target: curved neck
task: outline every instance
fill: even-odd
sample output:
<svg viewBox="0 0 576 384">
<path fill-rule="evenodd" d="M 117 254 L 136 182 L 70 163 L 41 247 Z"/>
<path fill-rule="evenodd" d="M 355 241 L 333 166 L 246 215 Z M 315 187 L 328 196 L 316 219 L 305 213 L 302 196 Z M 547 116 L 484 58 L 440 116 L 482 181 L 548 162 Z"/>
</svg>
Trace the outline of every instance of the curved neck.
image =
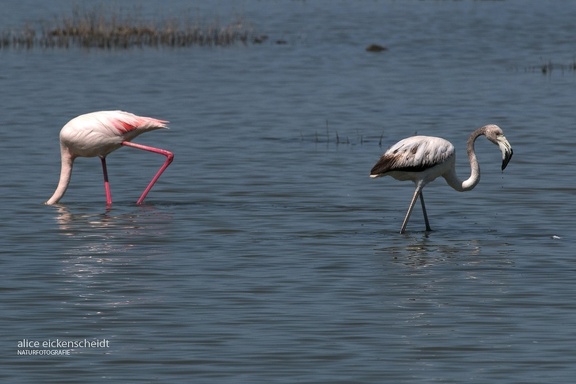
<svg viewBox="0 0 576 384">
<path fill-rule="evenodd" d="M 57 187 L 54 193 L 50 199 L 44 203 L 47 205 L 57 204 L 61 198 L 62 198 L 66 191 L 70 182 L 73 164 L 74 157 L 64 148 L 62 148 L 61 153 L 61 170 L 59 182 Z"/>
<path fill-rule="evenodd" d="M 449 185 L 456 190 L 462 192 L 471 190 L 480 182 L 480 168 L 475 154 L 474 145 L 475 142 L 478 137 L 485 134 L 486 129 L 483 127 L 473 131 L 467 141 L 467 152 L 470 163 L 471 171 L 470 177 L 462 182 L 458 177 L 453 167 L 448 174 L 444 176 Z"/>
</svg>

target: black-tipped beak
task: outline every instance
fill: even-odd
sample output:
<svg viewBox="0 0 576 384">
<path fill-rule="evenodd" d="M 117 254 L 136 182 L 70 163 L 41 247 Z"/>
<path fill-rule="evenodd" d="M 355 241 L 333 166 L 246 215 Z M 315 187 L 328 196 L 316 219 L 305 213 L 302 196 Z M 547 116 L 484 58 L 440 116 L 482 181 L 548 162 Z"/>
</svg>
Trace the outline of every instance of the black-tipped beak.
<svg viewBox="0 0 576 384">
<path fill-rule="evenodd" d="M 512 147 L 504 135 L 499 135 L 496 139 L 496 143 L 501 151 L 502 155 L 502 168 L 501 166 L 502 171 L 506 168 L 508 164 L 512 157 L 513 153 Z"/>
<path fill-rule="evenodd" d="M 508 142 L 506 140 L 506 143 L 501 145 L 502 157 L 502 168 L 501 166 L 502 171 L 506 168 L 511 159 L 513 155 L 513 151 L 512 148 Z"/>
</svg>

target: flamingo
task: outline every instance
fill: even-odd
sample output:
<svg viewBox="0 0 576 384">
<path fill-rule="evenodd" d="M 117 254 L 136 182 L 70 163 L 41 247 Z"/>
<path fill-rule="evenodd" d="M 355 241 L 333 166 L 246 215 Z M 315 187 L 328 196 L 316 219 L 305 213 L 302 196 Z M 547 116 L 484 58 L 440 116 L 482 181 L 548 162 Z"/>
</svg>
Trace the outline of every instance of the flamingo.
<svg viewBox="0 0 576 384">
<path fill-rule="evenodd" d="M 454 146 L 448 141 L 439 137 L 421 136 L 414 136 L 403 139 L 388 149 L 381 157 L 371 170 L 370 177 L 375 178 L 387 175 L 401 181 L 410 180 L 414 182 L 416 186 L 415 191 L 402 225 L 400 233 L 405 233 L 407 223 L 417 199 L 420 198 L 426 227 L 426 231 L 431 231 L 422 191 L 423 187 L 441 175 L 454 190 L 461 192 L 472 190 L 480 181 L 480 169 L 473 146 L 477 138 L 483 135 L 490 141 L 499 146 L 502 154 L 502 171 L 504 170 L 512 157 L 513 153 L 512 147 L 505 137 L 501 128 L 496 125 L 490 124 L 477 129 L 471 133 L 467 142 L 467 151 L 471 169 L 471 174 L 469 178 L 463 181 L 457 177 L 455 167 L 455 153 Z"/>
<path fill-rule="evenodd" d="M 107 207 L 112 204 L 112 200 L 106 164 L 106 156 L 122 146 L 126 146 L 161 154 L 166 156 L 166 160 L 137 201 L 138 205 L 142 204 L 146 196 L 160 176 L 173 160 L 174 155 L 170 151 L 130 142 L 130 141 L 142 133 L 154 130 L 166 128 L 167 121 L 146 117 L 138 116 L 128 112 L 117 111 L 102 111 L 89 113 L 78 116 L 69 121 L 60 131 L 61 163 L 61 171 L 58 185 L 53 195 L 45 204 L 50 205 L 57 204 L 66 192 L 70 181 L 74 160 L 78 157 L 100 157 L 103 170 Z"/>
</svg>

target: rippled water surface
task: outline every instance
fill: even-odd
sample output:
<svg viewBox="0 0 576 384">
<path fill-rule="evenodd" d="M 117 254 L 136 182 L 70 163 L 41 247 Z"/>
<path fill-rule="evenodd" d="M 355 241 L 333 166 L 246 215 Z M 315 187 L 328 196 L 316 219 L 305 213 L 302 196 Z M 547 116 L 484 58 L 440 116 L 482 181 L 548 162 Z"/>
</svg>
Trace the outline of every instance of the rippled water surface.
<svg viewBox="0 0 576 384">
<path fill-rule="evenodd" d="M 0 50 L 0 159 L 2 166 L 0 220 L 0 380 L 12 383 L 190 382 L 199 383 L 423 383 L 570 382 L 575 376 L 576 313 L 573 251 L 576 184 L 574 176 L 575 76 L 573 69 L 576 4 L 569 1 L 246 1 L 193 2 L 140 2 L 142 15 L 190 14 L 225 20 L 238 14 L 268 41 L 245 46 L 107 50 L 58 49 Z M 441 179 L 425 188 L 432 232 L 426 234 L 420 209 L 417 205 L 405 235 L 398 234 L 414 185 L 389 178 L 369 179 L 369 170 L 387 146 L 414 133 L 446 137 L 457 147 L 459 176 L 469 175 L 464 146 L 470 131 L 489 122 L 500 125 L 513 146 L 515 156 L 502 174 L 498 149 L 482 138 L 476 146 L 483 173 L 481 182 L 472 192 L 456 193 Z M 164 158 L 125 147 L 108 157 L 114 205 L 106 210 L 99 160 L 77 159 L 70 188 L 59 206 L 43 206 L 56 185 L 60 166 L 58 130 L 75 115 L 104 109 L 119 109 L 170 120 L 170 130 L 147 133 L 134 141 L 172 150 L 176 157 L 141 207 L 134 203 Z M 26 0 L 11 4 L 0 19 L 6 29 L 68 13 L 78 1 L 41 2 Z M 18 347 L 23 342 L 97 342 L 101 345 Z M 71 355 L 19 355 L 21 350 L 57 351 Z M 389 49 L 378 54 L 364 51 L 369 44 L 382 44 Z"/>
</svg>

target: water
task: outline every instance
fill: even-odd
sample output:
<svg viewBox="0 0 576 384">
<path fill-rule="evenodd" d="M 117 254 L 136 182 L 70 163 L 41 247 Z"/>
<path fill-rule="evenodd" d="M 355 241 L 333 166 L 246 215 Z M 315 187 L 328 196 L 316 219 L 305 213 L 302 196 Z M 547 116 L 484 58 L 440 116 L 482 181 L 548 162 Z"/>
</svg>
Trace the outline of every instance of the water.
<svg viewBox="0 0 576 384">
<path fill-rule="evenodd" d="M 542 75 L 537 67 L 550 62 L 567 65 L 574 61 L 575 6 L 572 2 L 480 1 L 379 1 L 349 2 L 245 0 L 193 5 L 183 2 L 142 2 L 143 14 L 196 12 L 209 18 L 240 14 L 269 39 L 264 45 L 179 49 L 1 51 L 0 161 L 3 166 L 1 263 L 0 380 L 13 383 L 134 382 L 254 383 L 568 382 L 576 372 L 574 353 L 576 315 L 573 255 L 576 182 L 573 176 L 574 72 L 566 68 Z M 370 180 L 367 172 L 388 145 L 415 133 L 446 137 L 457 147 L 459 176 L 469 173 L 463 150 L 469 131 L 489 122 L 502 126 L 516 153 L 504 174 L 500 172 L 500 152 L 484 139 L 476 143 L 483 179 L 473 192 L 457 193 L 440 180 L 427 187 L 427 206 L 433 231 L 425 234 L 422 214 L 416 206 L 405 236 L 398 233 L 414 187 L 389 178 Z M 108 157 L 114 205 L 106 210 L 98 159 L 78 159 L 70 187 L 60 207 L 42 205 L 56 186 L 59 170 L 58 131 L 69 119 L 84 112 L 117 108 L 170 120 L 171 130 L 146 134 L 135 141 L 173 150 L 177 157 L 150 194 L 144 207 L 133 204 L 164 158 L 126 147 Z M 67 12 L 75 2 L 20 1 L 0 17 L 9 28 Z M 18 356 L 18 341 L 107 341 L 106 346 L 72 348 L 69 356 Z M 365 52 L 363 48 L 375 42 L 390 49 L 378 55 Z"/>
</svg>

